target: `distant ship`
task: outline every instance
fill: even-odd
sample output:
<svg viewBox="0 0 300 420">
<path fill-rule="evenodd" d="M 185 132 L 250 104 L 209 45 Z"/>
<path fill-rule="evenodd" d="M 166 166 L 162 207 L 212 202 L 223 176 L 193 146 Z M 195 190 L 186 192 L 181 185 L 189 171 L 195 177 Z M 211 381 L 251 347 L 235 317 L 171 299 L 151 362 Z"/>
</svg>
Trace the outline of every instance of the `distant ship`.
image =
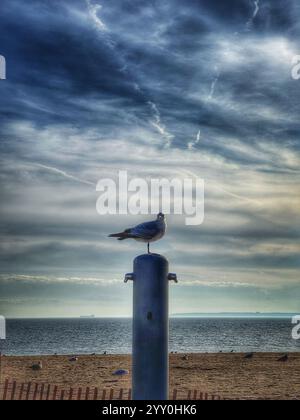
<svg viewBox="0 0 300 420">
<path fill-rule="evenodd" d="M 80 318 L 88 319 L 95 318 L 95 315 L 89 315 L 85 316 L 80 316 Z"/>
</svg>

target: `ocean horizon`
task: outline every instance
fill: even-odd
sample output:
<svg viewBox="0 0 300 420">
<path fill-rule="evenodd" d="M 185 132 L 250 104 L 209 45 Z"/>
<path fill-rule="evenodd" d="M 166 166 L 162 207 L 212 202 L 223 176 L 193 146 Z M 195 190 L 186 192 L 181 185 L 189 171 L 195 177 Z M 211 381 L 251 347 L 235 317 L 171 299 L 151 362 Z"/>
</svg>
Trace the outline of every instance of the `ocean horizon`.
<svg viewBox="0 0 300 420">
<path fill-rule="evenodd" d="M 7 340 L 0 340 L 0 350 L 2 354 L 19 356 L 24 355 L 79 354 L 101 354 L 105 352 L 109 354 L 131 354 L 132 319 L 127 317 L 121 318 L 101 318 L 89 316 L 74 318 L 13 318 L 7 319 Z M 262 314 L 254 316 L 212 316 L 212 314 L 197 317 L 187 316 L 183 317 L 171 316 L 170 321 L 170 330 L 169 351 L 181 353 L 253 352 L 300 352 L 300 342 L 292 339 L 292 331 L 291 314 L 279 317 L 275 314 L 267 316 Z"/>
</svg>

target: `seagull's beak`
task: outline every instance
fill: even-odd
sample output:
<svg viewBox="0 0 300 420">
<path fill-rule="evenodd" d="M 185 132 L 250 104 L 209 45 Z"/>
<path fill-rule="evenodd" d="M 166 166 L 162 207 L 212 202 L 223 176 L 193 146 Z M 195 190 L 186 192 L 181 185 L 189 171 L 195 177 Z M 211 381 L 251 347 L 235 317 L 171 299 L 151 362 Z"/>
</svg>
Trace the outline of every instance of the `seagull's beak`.
<svg viewBox="0 0 300 420">
<path fill-rule="evenodd" d="M 161 213 L 159 213 L 157 217 L 157 220 L 165 220 L 165 215 Z"/>
</svg>

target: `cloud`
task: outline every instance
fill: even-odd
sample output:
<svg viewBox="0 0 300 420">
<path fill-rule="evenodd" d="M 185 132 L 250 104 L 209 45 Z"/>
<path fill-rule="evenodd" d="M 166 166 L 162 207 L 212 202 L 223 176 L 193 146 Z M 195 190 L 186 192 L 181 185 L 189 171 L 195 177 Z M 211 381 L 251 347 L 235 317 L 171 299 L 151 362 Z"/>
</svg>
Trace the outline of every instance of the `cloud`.
<svg viewBox="0 0 300 420">
<path fill-rule="evenodd" d="M 38 167 L 55 173 L 68 179 L 87 185 L 95 186 L 95 184 L 91 182 L 78 178 L 61 170 L 57 168 L 51 167 L 44 165 L 36 163 L 34 163 L 32 164 Z"/>
<path fill-rule="evenodd" d="M 99 16 L 99 12 L 101 11 L 102 7 L 100 4 L 93 4 L 90 0 L 86 0 L 89 12 L 90 15 L 98 30 L 102 31 L 106 31 L 107 29 L 106 25 L 103 23 Z"/>
<path fill-rule="evenodd" d="M 105 279 L 97 277 L 63 277 L 32 275 L 8 274 L 0 274 L 0 280 L 4 283 L 9 283 L 13 281 L 18 282 L 22 282 L 25 284 L 29 284 L 33 285 L 40 286 L 44 284 L 50 284 L 55 286 L 56 283 L 61 284 L 65 283 L 73 285 L 94 286 L 104 286 L 111 285 L 120 284 L 120 280 L 116 279 Z"/>
<path fill-rule="evenodd" d="M 183 177 L 193 175 L 206 181 L 206 214 L 204 224 L 196 230 L 183 226 L 184 217 L 170 217 L 168 234 L 164 240 L 155 244 L 155 250 L 168 256 L 173 268 L 190 288 L 206 288 L 224 292 L 222 273 L 226 273 L 228 290 L 236 287 L 234 293 L 245 293 L 252 284 L 257 294 L 266 289 L 280 301 L 274 289 L 297 283 L 299 264 L 299 169 L 300 165 L 299 126 L 300 105 L 297 82 L 291 79 L 291 56 L 299 53 L 300 11 L 296 0 L 264 2 L 243 0 L 190 2 L 176 0 L 161 2 L 119 0 L 113 1 L 53 1 L 46 7 L 39 1 L 2 0 L 1 21 L 2 53 L 7 58 L 7 79 L 0 85 L 0 186 L 1 192 L 0 225 L 1 245 L 0 250 L 1 272 L 36 278 L 46 277 L 55 289 L 58 277 L 76 283 L 75 279 L 102 279 L 108 288 L 110 279 L 122 278 L 133 258 L 142 249 L 138 243 L 112 243 L 106 237 L 107 233 L 139 222 L 142 218 L 133 216 L 99 217 L 95 209 L 97 194 L 94 187 L 100 178 L 115 177 L 120 169 L 127 169 L 132 177 Z M 185 305 L 193 298 L 189 294 Z"/>
<path fill-rule="evenodd" d="M 154 115 L 154 119 L 151 123 L 157 130 L 162 136 L 166 141 L 166 147 L 170 147 L 171 146 L 171 142 L 174 137 L 174 136 L 167 131 L 166 127 L 162 124 L 161 120 L 161 116 L 159 111 L 155 103 L 149 101 L 149 104 L 152 110 Z"/>
</svg>

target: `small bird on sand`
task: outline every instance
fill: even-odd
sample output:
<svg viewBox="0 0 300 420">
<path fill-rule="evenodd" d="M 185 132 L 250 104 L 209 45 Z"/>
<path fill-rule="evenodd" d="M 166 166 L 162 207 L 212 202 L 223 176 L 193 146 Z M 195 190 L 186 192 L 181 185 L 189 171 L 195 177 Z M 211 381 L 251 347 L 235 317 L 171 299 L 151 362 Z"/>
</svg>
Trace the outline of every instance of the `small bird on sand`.
<svg viewBox="0 0 300 420">
<path fill-rule="evenodd" d="M 109 235 L 109 237 L 118 238 L 118 240 L 134 239 L 134 240 L 142 242 L 147 243 L 148 254 L 150 254 L 150 243 L 156 241 L 160 239 L 165 235 L 166 229 L 166 219 L 164 213 L 158 213 L 156 221 L 146 222 L 138 225 L 132 228 L 127 229 L 123 232 Z"/>
<path fill-rule="evenodd" d="M 254 353 L 248 353 L 243 357 L 246 359 L 252 359 L 254 357 Z"/>
<path fill-rule="evenodd" d="M 128 375 L 129 373 L 129 371 L 124 369 L 120 369 L 115 371 L 114 370 L 113 375 L 118 376 Z"/>
<path fill-rule="evenodd" d="M 289 357 L 288 356 L 286 353 L 285 355 L 284 355 L 277 360 L 280 362 L 287 362 Z"/>
<path fill-rule="evenodd" d="M 42 363 L 40 362 L 36 363 L 38 364 L 34 364 L 31 366 L 32 370 L 37 371 L 42 369 Z"/>
</svg>

